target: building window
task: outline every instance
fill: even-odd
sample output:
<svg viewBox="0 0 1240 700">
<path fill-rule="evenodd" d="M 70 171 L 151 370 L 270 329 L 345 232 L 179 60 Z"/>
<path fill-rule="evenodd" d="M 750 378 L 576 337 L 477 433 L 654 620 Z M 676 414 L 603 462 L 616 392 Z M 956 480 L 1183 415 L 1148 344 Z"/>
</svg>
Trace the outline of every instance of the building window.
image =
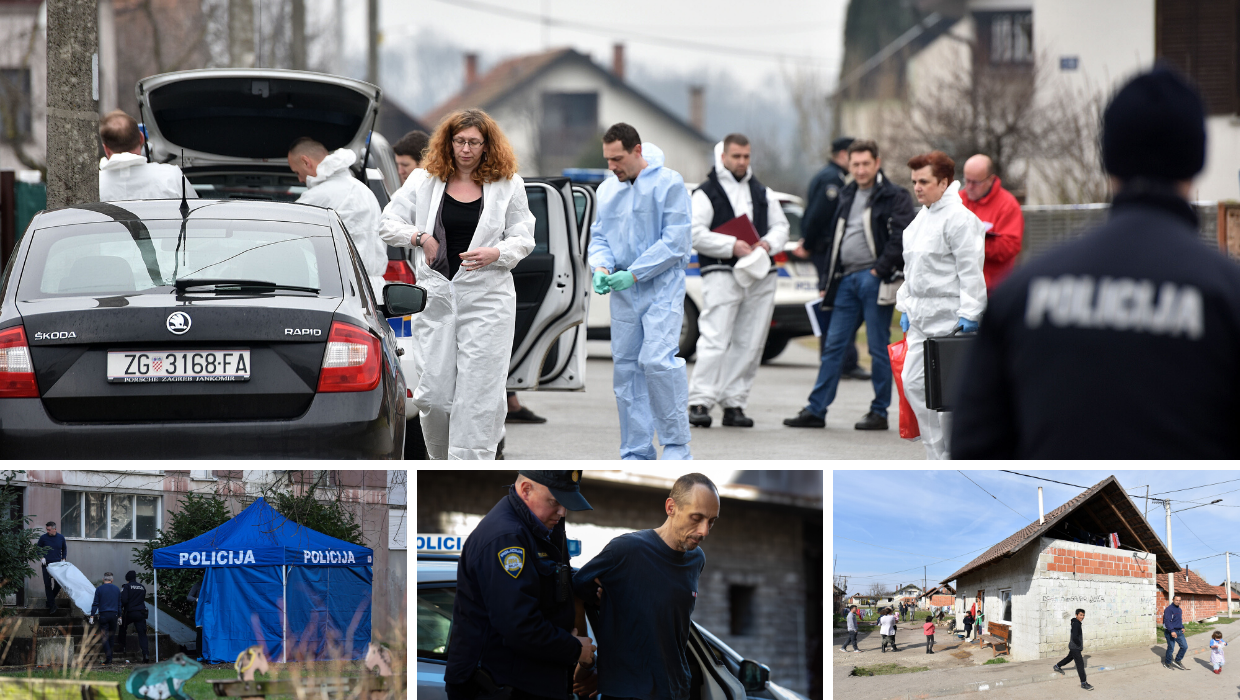
<svg viewBox="0 0 1240 700">
<path fill-rule="evenodd" d="M 980 56 L 990 66 L 1018 65 L 1032 65 L 1034 61 L 1032 15 L 1031 11 L 975 13 Z"/>
<path fill-rule="evenodd" d="M 559 173 L 563 168 L 578 167 L 587 162 L 592 163 L 598 159 L 599 119 L 598 92 L 578 93 L 546 93 L 542 94 L 540 141 L 540 166 L 546 174 Z"/>
<path fill-rule="evenodd" d="M 755 587 L 749 586 L 731 585 L 729 589 L 730 615 L 730 633 L 735 636 L 754 635 L 754 597 Z"/>
<path fill-rule="evenodd" d="M 1000 601 L 1002 609 L 1002 614 L 1001 621 L 1010 623 L 1012 620 L 1012 610 L 1011 589 L 999 590 Z"/>
<path fill-rule="evenodd" d="M 1155 0 L 1155 58 L 1167 61 L 1186 75 L 1200 90 L 1209 115 L 1233 115 L 1240 112 L 1240 66 L 1237 59 L 1237 45 L 1240 41 L 1240 24 L 1237 20 L 1237 1 L 1201 0 Z"/>
<path fill-rule="evenodd" d="M 160 497 L 132 494 L 110 494 L 64 490 L 61 499 L 61 530 L 65 537 L 106 540 L 149 540 L 155 537 L 160 526 Z"/>
<path fill-rule="evenodd" d="M 212 481 L 217 480 L 212 471 L 210 470 L 190 470 L 190 478 L 193 480 L 208 480 Z"/>
</svg>

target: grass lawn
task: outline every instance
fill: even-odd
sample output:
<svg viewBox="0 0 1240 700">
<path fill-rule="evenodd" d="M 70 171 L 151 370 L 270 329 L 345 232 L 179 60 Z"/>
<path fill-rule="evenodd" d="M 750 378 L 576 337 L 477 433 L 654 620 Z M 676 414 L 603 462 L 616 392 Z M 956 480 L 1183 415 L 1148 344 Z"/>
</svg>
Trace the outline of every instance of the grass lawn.
<svg viewBox="0 0 1240 700">
<path fill-rule="evenodd" d="M 235 679 L 238 675 L 232 667 L 224 668 L 204 668 L 183 687 L 183 692 L 188 696 L 201 699 L 214 697 L 214 690 L 208 681 L 212 679 Z M 137 700 L 125 690 L 124 683 L 132 671 L 119 669 L 83 673 L 80 678 L 84 680 L 108 681 L 120 683 L 122 700 Z M 10 667 L 0 670 L 0 675 L 9 676 L 59 679 L 67 677 L 60 670 L 44 669 L 18 669 Z M 324 664 L 316 668 L 303 668 L 302 675 L 334 675 L 337 671 Z M 277 664 L 272 664 L 272 680 L 289 678 L 288 670 L 276 670 Z M 347 667 L 342 671 L 346 675 L 360 675 L 362 671 L 359 664 L 356 668 Z M 266 697 L 294 699 L 294 695 L 272 695 Z M 260 674 L 259 680 L 268 680 Z"/>
<path fill-rule="evenodd" d="M 880 664 L 869 666 L 859 666 L 854 669 L 853 675 L 858 676 L 868 676 L 889 675 L 920 672 L 929 670 L 929 667 L 924 666 L 916 667 L 905 667 L 892 663 L 890 664 Z"/>
<path fill-rule="evenodd" d="M 982 664 L 985 665 L 1002 664 L 1008 662 L 1006 657 L 996 657 L 986 661 Z"/>
</svg>

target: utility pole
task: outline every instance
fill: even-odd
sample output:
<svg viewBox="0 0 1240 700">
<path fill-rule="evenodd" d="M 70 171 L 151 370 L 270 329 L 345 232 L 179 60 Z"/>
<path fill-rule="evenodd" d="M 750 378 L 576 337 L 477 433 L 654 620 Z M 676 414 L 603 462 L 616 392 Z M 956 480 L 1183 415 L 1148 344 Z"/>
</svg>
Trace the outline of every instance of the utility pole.
<svg viewBox="0 0 1240 700">
<path fill-rule="evenodd" d="M 1149 487 L 1147 484 L 1146 488 L 1145 507 L 1145 516 L 1148 522 L 1148 515 L 1149 493 Z"/>
<path fill-rule="evenodd" d="M 368 29 L 367 66 L 366 81 L 376 86 L 379 82 L 379 56 L 378 52 L 379 38 L 379 0 L 368 0 Z"/>
<path fill-rule="evenodd" d="M 307 65 L 306 50 L 306 39 L 305 32 L 306 28 L 305 5 L 305 0 L 291 0 L 291 18 L 292 26 L 291 49 L 291 61 L 293 70 L 306 70 Z"/>
<path fill-rule="evenodd" d="M 98 200 L 98 138 L 99 102 L 98 8 L 95 0 L 48 0 L 47 5 L 47 21 L 46 56 L 48 209 Z"/>
<path fill-rule="evenodd" d="M 1163 499 L 1166 517 L 1167 548 L 1170 556 L 1172 553 L 1172 537 L 1171 522 L 1170 499 Z M 1170 572 L 1170 567 L 1168 567 L 1168 605 L 1171 604 L 1174 598 L 1174 572 Z"/>
<path fill-rule="evenodd" d="M 1232 590 L 1232 585 L 1230 573 L 1230 552 L 1225 553 L 1227 579 L 1226 583 L 1227 593 L 1227 613 L 1230 618 L 1232 611 L 1232 598 L 1231 594 Z"/>
</svg>

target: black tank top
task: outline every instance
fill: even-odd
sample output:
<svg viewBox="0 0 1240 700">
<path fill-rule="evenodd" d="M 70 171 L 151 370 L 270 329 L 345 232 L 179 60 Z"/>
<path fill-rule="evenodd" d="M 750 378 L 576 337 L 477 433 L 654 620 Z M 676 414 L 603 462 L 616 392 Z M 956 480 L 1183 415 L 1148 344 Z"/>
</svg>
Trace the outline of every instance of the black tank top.
<svg viewBox="0 0 1240 700">
<path fill-rule="evenodd" d="M 442 221 L 446 237 L 447 261 L 449 268 L 449 280 L 454 277 L 462 262 L 460 254 L 468 250 L 480 218 L 482 203 L 481 197 L 471 202 L 460 202 L 445 192 L 442 215 Z"/>
</svg>

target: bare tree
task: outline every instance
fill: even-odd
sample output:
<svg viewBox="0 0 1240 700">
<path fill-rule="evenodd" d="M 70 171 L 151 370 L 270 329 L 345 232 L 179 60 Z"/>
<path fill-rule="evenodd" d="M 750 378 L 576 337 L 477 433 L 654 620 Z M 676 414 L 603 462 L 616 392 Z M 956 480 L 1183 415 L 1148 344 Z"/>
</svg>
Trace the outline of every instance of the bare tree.
<svg viewBox="0 0 1240 700">
<path fill-rule="evenodd" d="M 869 584 L 866 590 L 868 595 L 876 598 L 881 597 L 885 597 L 890 591 L 890 585 L 883 582 L 877 582 L 877 581 Z"/>
<path fill-rule="evenodd" d="M 114 0 L 117 60 L 118 107 L 138 118 L 136 97 L 133 87 L 138 80 L 154 74 L 205 67 L 209 56 L 206 39 L 218 9 L 214 5 L 193 0 Z"/>
<path fill-rule="evenodd" d="M 37 159 L 26 151 L 35 121 L 42 117 L 43 108 L 32 101 L 33 90 L 31 70 L 33 58 L 42 38 L 37 21 L 32 21 L 28 29 L 9 36 L 9 40 L 22 47 L 20 58 L 17 62 L 16 69 L 0 72 L 0 143 L 10 146 L 19 162 L 28 169 L 39 171 L 44 181 L 48 180 L 46 162 Z"/>
</svg>

